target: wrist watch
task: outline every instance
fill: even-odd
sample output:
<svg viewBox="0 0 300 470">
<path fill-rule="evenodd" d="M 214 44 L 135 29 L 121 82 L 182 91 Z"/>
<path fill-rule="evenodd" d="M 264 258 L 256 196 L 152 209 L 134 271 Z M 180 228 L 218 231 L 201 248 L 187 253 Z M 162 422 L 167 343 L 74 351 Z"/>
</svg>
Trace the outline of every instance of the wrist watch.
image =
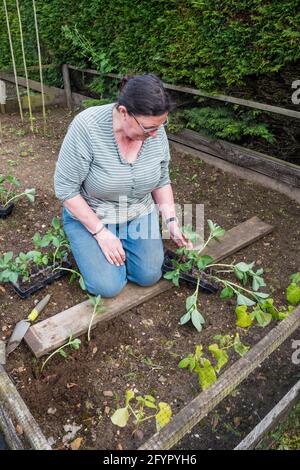
<svg viewBox="0 0 300 470">
<path fill-rule="evenodd" d="M 175 217 L 171 217 L 165 220 L 166 225 L 170 224 L 169 223 L 174 221 L 178 223 L 178 219 L 175 215 Z"/>
</svg>

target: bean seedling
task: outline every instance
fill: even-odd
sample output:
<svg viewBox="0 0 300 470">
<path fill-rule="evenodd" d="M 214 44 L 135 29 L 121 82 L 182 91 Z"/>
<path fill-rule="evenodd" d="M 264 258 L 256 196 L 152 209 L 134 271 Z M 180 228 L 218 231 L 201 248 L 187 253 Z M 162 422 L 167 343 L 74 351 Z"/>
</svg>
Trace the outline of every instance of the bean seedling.
<svg viewBox="0 0 300 470">
<path fill-rule="evenodd" d="M 197 306 L 199 291 L 199 284 L 201 276 L 205 270 L 209 270 L 209 278 L 219 284 L 224 285 L 220 295 L 221 299 L 231 298 L 235 295 L 237 299 L 237 306 L 252 306 L 262 302 L 269 297 L 269 293 L 258 292 L 259 288 L 266 286 L 265 282 L 262 276 L 263 272 L 262 267 L 256 271 L 253 270 L 255 262 L 250 263 L 240 262 L 236 264 L 225 264 L 213 263 L 213 257 L 201 254 L 212 239 L 218 241 L 225 233 L 224 229 L 212 221 L 208 219 L 209 235 L 207 239 L 200 250 L 187 250 L 184 246 L 176 250 L 177 259 L 171 261 L 175 269 L 164 274 L 165 278 L 171 280 L 178 287 L 181 272 L 191 272 L 198 280 L 196 289 L 192 296 L 189 296 L 186 301 L 186 312 L 180 319 L 181 326 L 191 320 L 193 324 L 198 331 L 202 331 L 202 326 L 205 322 L 202 314 L 198 311 Z M 190 226 L 183 231 L 193 243 L 197 235 Z M 234 274 L 239 284 L 219 276 L 221 274 Z M 250 282 L 252 289 L 244 287 Z M 213 272 L 211 268 L 222 268 Z"/>
<path fill-rule="evenodd" d="M 6 176 L 1 174 L 0 177 L 0 206 L 6 208 L 9 204 L 18 199 L 24 196 L 28 198 L 31 203 L 34 202 L 35 196 L 35 189 L 33 188 L 27 189 L 23 192 L 18 194 L 16 190 L 20 185 L 20 181 L 10 174 Z"/>
<path fill-rule="evenodd" d="M 95 296 L 88 295 L 90 303 L 92 304 L 93 308 L 93 312 L 89 323 L 88 332 L 88 341 L 90 341 L 90 334 L 93 321 L 96 315 L 99 315 L 105 312 L 106 310 L 104 306 L 103 308 L 103 301 L 101 297 L 101 295 Z"/>
<path fill-rule="evenodd" d="M 181 368 L 188 368 L 190 372 L 197 372 L 199 385 L 202 390 L 209 388 L 217 379 L 217 375 L 220 371 L 227 363 L 230 360 L 226 350 L 232 349 L 241 356 L 242 356 L 250 349 L 241 342 L 238 332 L 236 335 L 218 335 L 214 336 L 214 340 L 220 344 L 215 343 L 211 344 L 208 349 L 214 357 L 217 362 L 214 366 L 210 360 L 203 356 L 204 354 L 202 345 L 197 345 L 194 354 L 190 354 L 179 362 L 178 367 Z"/>
<path fill-rule="evenodd" d="M 51 353 L 43 363 L 41 369 L 41 373 L 48 362 L 55 354 L 59 354 L 66 359 L 67 355 L 67 354 L 64 349 L 69 346 L 71 349 L 78 350 L 80 346 L 81 342 L 81 340 L 77 338 L 72 339 L 72 335 L 70 335 L 68 342 L 61 346 Z"/>
<path fill-rule="evenodd" d="M 152 395 L 138 396 L 135 399 L 135 394 L 133 390 L 127 390 L 125 396 L 125 407 L 116 409 L 110 420 L 116 425 L 120 427 L 125 427 L 127 424 L 131 414 L 134 418 L 135 428 L 133 433 L 137 433 L 138 430 L 141 424 L 147 420 L 155 419 L 156 425 L 156 430 L 158 431 L 168 424 L 172 415 L 172 410 L 168 403 L 164 402 L 160 402 L 156 405 L 156 400 Z M 149 416 L 146 416 L 146 412 L 147 408 L 155 410 L 155 413 Z M 137 400 L 135 406 L 130 403 L 133 399 Z"/>
</svg>

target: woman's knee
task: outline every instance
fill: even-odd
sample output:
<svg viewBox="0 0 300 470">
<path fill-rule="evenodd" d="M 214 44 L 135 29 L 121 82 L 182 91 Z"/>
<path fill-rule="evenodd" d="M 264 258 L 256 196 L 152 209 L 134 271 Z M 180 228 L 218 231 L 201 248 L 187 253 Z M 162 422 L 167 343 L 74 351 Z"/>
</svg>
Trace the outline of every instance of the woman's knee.
<svg viewBox="0 0 300 470">
<path fill-rule="evenodd" d="M 85 284 L 87 289 L 89 293 L 96 296 L 100 295 L 105 298 L 111 298 L 116 296 L 122 291 L 126 284 L 126 279 L 113 279 L 109 282 L 99 276 L 99 278 L 85 279 Z"/>
<path fill-rule="evenodd" d="M 147 287 L 156 284 L 160 279 L 162 275 L 162 271 L 161 269 L 151 270 L 144 269 L 140 269 L 137 273 L 136 271 L 134 282 L 139 285 L 145 287 Z"/>
</svg>

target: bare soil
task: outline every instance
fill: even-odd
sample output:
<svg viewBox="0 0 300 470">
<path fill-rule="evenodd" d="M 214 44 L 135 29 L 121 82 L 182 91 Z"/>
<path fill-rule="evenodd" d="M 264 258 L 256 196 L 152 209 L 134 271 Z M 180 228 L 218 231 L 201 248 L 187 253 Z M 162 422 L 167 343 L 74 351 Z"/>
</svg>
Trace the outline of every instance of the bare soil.
<svg viewBox="0 0 300 470">
<path fill-rule="evenodd" d="M 189 286 L 182 284 L 125 313 L 120 317 L 93 330 L 91 343 L 83 334 L 80 350 L 68 352 L 67 359 L 57 355 L 49 361 L 42 374 L 40 370 L 44 358 L 36 360 L 26 345 L 22 344 L 9 357 L 6 368 L 43 432 L 57 450 L 67 448 L 74 439 L 80 437 L 80 449 L 133 449 L 138 447 L 155 432 L 155 424 L 149 421 L 143 429 L 143 436 L 136 437 L 132 435 L 134 427 L 132 420 L 127 428 L 121 429 L 112 424 L 110 418 L 117 406 L 123 406 L 126 389 L 130 388 L 141 394 L 152 394 L 160 401 L 167 401 L 175 414 L 199 393 L 197 376 L 176 367 L 181 358 L 194 351 L 195 345 L 202 344 L 205 348 L 212 343 L 214 335 L 239 332 L 243 342 L 252 347 L 276 325 L 275 321 L 265 328 L 254 326 L 247 331 L 235 328 L 234 300 L 221 301 L 217 294 L 200 293 L 199 309 L 206 319 L 205 329 L 199 334 L 190 324 L 182 327 L 178 324 L 180 316 L 185 312 L 185 298 L 193 292 Z M 286 196 L 238 178 L 206 164 L 198 158 L 181 154 L 172 150 L 171 175 L 176 201 L 180 203 L 205 204 L 205 219 L 209 218 L 225 228 L 229 229 L 255 215 L 276 227 L 272 233 L 227 260 L 256 261 L 257 265 L 264 267 L 266 283 L 277 305 L 285 305 L 285 289 L 289 282 L 289 275 L 299 270 L 300 250 L 300 206 Z M 37 195 L 34 205 L 23 199 L 19 201 L 8 219 L 0 221 L 0 254 L 11 250 L 16 253 L 33 249 L 32 238 L 35 232 L 45 233 L 53 217 L 61 214 L 61 207 L 53 192 L 53 175 L 58 152 L 67 128 L 75 113 L 54 107 L 48 111 L 47 134 L 43 136 L 43 127 L 40 113 L 35 113 L 39 133 L 32 135 L 21 122 L 18 115 L 1 115 L 3 139 L 0 148 L 0 173 L 13 174 L 20 179 L 24 188 L 36 187 Z M 229 397 L 175 447 L 179 449 L 233 448 L 274 405 L 295 382 L 300 374 L 299 367 L 291 362 L 291 337 Z M 17 321 L 26 317 L 36 302 L 47 293 L 51 293 L 51 300 L 40 316 L 40 321 L 86 299 L 78 284 L 69 284 L 68 277 L 57 281 L 26 300 L 21 300 L 9 285 L 0 285 L 0 334 L 3 340 L 9 337 Z M 68 425 L 80 427 L 75 435 L 67 441 L 64 427 Z M 240 357 L 232 353 L 230 365 Z M 171 242 L 166 242 L 166 248 L 174 248 Z M 292 337 L 300 339 L 299 329 Z"/>
</svg>

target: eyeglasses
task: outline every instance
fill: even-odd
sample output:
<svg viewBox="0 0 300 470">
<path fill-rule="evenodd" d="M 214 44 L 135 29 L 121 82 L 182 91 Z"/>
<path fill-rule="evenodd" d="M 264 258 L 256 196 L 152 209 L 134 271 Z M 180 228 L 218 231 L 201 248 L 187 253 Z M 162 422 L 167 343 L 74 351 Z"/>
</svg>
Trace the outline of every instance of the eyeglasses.
<svg viewBox="0 0 300 470">
<path fill-rule="evenodd" d="M 153 127 L 145 128 L 131 112 L 131 115 L 135 120 L 141 128 L 145 134 L 149 133 L 150 132 L 156 131 L 162 126 L 167 126 L 169 121 L 167 116 L 166 122 L 165 120 L 161 125 L 157 127 Z"/>
</svg>

